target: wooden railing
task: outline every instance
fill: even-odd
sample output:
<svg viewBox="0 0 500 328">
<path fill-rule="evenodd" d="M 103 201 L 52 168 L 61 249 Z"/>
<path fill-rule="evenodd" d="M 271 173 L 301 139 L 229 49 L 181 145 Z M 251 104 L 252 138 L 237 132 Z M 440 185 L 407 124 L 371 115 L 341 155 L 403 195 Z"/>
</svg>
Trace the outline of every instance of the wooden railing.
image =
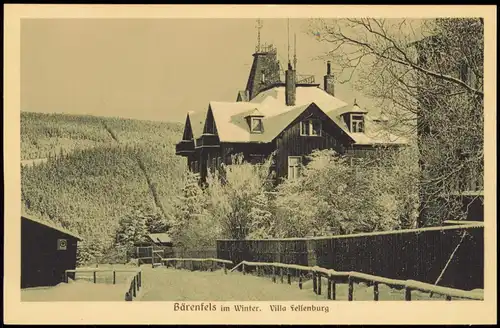
<svg viewBox="0 0 500 328">
<path fill-rule="evenodd" d="M 97 268 L 93 269 L 88 269 L 83 269 L 65 270 L 64 282 L 68 283 L 69 279 L 69 274 L 73 274 L 73 278 L 75 281 L 77 277 L 77 273 L 92 273 L 93 277 L 93 283 L 97 283 L 97 273 L 112 273 L 112 284 L 116 284 L 116 273 L 135 273 L 128 278 L 127 277 L 126 283 L 129 287 L 125 295 L 125 301 L 132 301 L 134 297 L 136 297 L 139 290 L 142 285 L 142 269 L 101 269 Z"/>
<path fill-rule="evenodd" d="M 125 294 L 125 300 L 128 301 L 133 301 L 133 300 L 137 295 L 142 286 L 142 270 L 138 270 L 133 276 L 128 279 L 128 284 L 129 288 L 127 292 Z"/>
<path fill-rule="evenodd" d="M 315 82 L 315 76 L 313 75 L 297 75 L 296 79 L 296 83 L 299 84 L 314 84 Z"/>
<path fill-rule="evenodd" d="M 460 251 L 453 256 L 454 264 L 447 269 L 441 284 L 464 290 L 471 290 L 484 287 L 484 267 L 483 263 L 484 253 L 484 225 L 481 221 L 476 223 L 424 228 L 343 235 L 297 238 L 229 240 L 217 240 L 217 258 L 231 260 L 236 264 L 242 261 L 283 263 L 307 266 L 311 267 L 315 266 L 344 272 L 351 271 L 363 272 L 382 277 L 394 277 L 400 279 L 412 279 L 433 284 L 459 243 L 465 230 L 467 235 L 460 247 Z"/>
<path fill-rule="evenodd" d="M 183 140 L 181 141 L 175 145 L 176 153 L 176 155 L 182 154 L 186 154 L 194 152 L 195 147 L 194 140 Z"/>
<path fill-rule="evenodd" d="M 264 45 L 256 46 L 255 51 L 257 53 L 266 53 L 270 52 L 271 53 L 275 53 L 276 51 L 276 49 L 273 44 L 262 44 Z"/>
<path fill-rule="evenodd" d="M 276 283 L 278 274 L 282 283 L 284 280 L 284 275 L 286 275 L 288 284 L 291 284 L 291 275 L 290 270 L 294 270 L 299 273 L 299 288 L 302 289 L 303 277 L 302 272 L 312 273 L 313 291 L 320 296 L 322 292 L 322 277 L 326 278 L 327 285 L 327 299 L 336 300 L 336 284 L 340 282 L 348 282 L 348 301 L 352 301 L 354 292 L 354 283 L 364 282 L 373 285 L 373 300 L 379 301 L 379 284 L 384 284 L 391 288 L 405 290 L 405 301 L 411 301 L 412 291 L 418 291 L 436 294 L 445 296 L 449 302 L 453 298 L 476 300 L 484 300 L 483 294 L 478 292 L 462 290 L 439 286 L 412 280 L 399 280 L 386 278 L 357 272 L 339 272 L 334 270 L 321 268 L 316 266 L 312 267 L 298 265 L 278 263 L 254 262 L 243 261 L 230 270 L 233 271 L 241 266 L 243 274 L 247 274 L 247 267 L 255 267 L 258 275 L 260 275 L 259 268 L 268 267 L 272 267 L 272 281 Z"/>
<path fill-rule="evenodd" d="M 214 134 L 209 133 L 205 133 L 200 136 L 200 137 L 196 139 L 196 148 L 205 147 L 219 147 L 220 145 L 220 141 L 218 136 Z"/>
<path fill-rule="evenodd" d="M 209 269 L 213 269 L 214 263 L 217 267 L 217 265 L 222 264 L 223 270 L 227 275 L 227 265 L 233 265 L 232 261 L 213 258 L 166 258 L 161 260 L 165 263 L 165 267 L 169 268 L 169 263 L 173 264 L 175 268 L 177 263 L 181 263 L 181 268 L 188 268 L 187 264 L 189 263 L 192 271 L 194 262 L 201 263 L 210 263 Z"/>
</svg>

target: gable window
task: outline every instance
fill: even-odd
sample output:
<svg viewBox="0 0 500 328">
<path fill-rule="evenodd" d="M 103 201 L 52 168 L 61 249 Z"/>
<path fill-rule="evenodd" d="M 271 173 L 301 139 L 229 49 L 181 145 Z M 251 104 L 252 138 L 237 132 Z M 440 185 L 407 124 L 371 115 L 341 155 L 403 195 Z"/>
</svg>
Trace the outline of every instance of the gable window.
<svg viewBox="0 0 500 328">
<path fill-rule="evenodd" d="M 300 135 L 303 136 L 321 136 L 322 124 L 321 120 L 315 119 L 310 119 L 308 120 L 302 121 L 300 124 Z"/>
<path fill-rule="evenodd" d="M 302 158 L 299 156 L 289 156 L 288 159 L 288 179 L 295 179 L 299 177 L 299 171 L 301 163 Z"/>
<path fill-rule="evenodd" d="M 262 133 L 263 131 L 263 127 L 262 118 L 258 117 L 252 117 L 251 120 L 251 132 L 254 133 Z"/>
<path fill-rule="evenodd" d="M 364 132 L 364 119 L 363 115 L 351 115 L 351 132 L 356 133 L 360 133 Z"/>
</svg>

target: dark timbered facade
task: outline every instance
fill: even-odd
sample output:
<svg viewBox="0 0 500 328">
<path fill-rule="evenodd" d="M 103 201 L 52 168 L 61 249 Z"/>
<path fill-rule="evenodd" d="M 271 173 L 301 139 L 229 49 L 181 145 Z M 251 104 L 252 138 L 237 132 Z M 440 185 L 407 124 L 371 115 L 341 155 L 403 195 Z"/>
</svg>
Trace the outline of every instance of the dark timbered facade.
<svg viewBox="0 0 500 328">
<path fill-rule="evenodd" d="M 183 138 L 176 146 L 176 153 L 187 158 L 187 164 L 190 170 L 199 174 L 202 181 L 206 178 L 208 171 L 232 164 L 232 155 L 243 154 L 244 160 L 253 163 L 260 163 L 274 152 L 272 169 L 277 178 L 295 178 L 298 174 L 298 168 L 313 150 L 332 149 L 341 154 L 356 157 L 362 157 L 376 150 L 377 146 L 397 146 L 407 143 L 402 138 L 395 136 L 380 128 L 380 124 L 368 116 L 366 111 L 356 104 L 350 105 L 335 97 L 333 81 L 329 61 L 324 79 L 324 89 L 314 82 L 314 76 L 297 76 L 295 68 L 288 64 L 283 83 L 280 78 L 279 65 L 276 61 L 275 49 L 271 46 L 256 52 L 246 89 L 238 93 L 236 102 L 210 102 L 206 110 L 187 113 Z"/>
</svg>

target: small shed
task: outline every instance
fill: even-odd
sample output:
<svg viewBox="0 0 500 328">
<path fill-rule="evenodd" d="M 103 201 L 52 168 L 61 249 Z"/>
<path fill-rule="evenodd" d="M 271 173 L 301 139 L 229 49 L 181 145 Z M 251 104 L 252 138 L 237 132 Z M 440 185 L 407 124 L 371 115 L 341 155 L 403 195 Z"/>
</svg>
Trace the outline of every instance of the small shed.
<svg viewBox="0 0 500 328">
<path fill-rule="evenodd" d="M 152 233 L 147 235 L 146 235 L 144 240 L 142 242 L 138 242 L 134 244 L 134 246 L 139 247 L 149 247 L 154 245 L 159 246 L 169 247 L 173 246 L 171 237 L 166 233 Z"/>
<path fill-rule="evenodd" d="M 21 288 L 44 286 L 53 286 L 63 281 L 64 274 L 65 270 L 76 268 L 76 260 L 77 242 L 83 240 L 78 235 L 66 229 L 59 227 L 53 223 L 38 219 L 28 215 L 22 214 L 21 217 Z"/>
<path fill-rule="evenodd" d="M 166 233 L 152 233 L 147 236 L 149 240 L 150 240 L 155 244 L 161 246 L 172 246 L 172 240 L 170 236 Z"/>
<path fill-rule="evenodd" d="M 172 254 L 173 241 L 172 240 L 168 233 L 152 233 L 145 236 L 144 241 L 134 243 L 135 249 L 133 252 L 133 258 L 134 257 L 139 259 L 140 263 L 151 263 L 156 255 L 162 257 L 168 254 Z M 129 253 L 127 256 L 128 258 L 131 254 Z"/>
</svg>

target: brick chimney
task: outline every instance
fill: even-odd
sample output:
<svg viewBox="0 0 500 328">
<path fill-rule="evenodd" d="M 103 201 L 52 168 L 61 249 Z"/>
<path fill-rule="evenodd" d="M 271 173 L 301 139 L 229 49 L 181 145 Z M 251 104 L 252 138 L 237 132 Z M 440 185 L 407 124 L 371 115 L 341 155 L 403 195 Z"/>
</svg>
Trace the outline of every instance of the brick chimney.
<svg viewBox="0 0 500 328">
<path fill-rule="evenodd" d="M 285 74 L 285 89 L 286 105 L 289 106 L 293 106 L 295 105 L 296 95 L 296 73 L 294 69 L 292 67 L 290 63 L 288 63 L 288 68 Z"/>
<path fill-rule="evenodd" d="M 333 96 L 335 96 L 334 91 L 334 76 L 335 75 L 331 74 L 331 63 L 329 60 L 327 63 L 327 72 L 325 76 L 324 77 L 324 90 L 328 93 Z"/>
</svg>

